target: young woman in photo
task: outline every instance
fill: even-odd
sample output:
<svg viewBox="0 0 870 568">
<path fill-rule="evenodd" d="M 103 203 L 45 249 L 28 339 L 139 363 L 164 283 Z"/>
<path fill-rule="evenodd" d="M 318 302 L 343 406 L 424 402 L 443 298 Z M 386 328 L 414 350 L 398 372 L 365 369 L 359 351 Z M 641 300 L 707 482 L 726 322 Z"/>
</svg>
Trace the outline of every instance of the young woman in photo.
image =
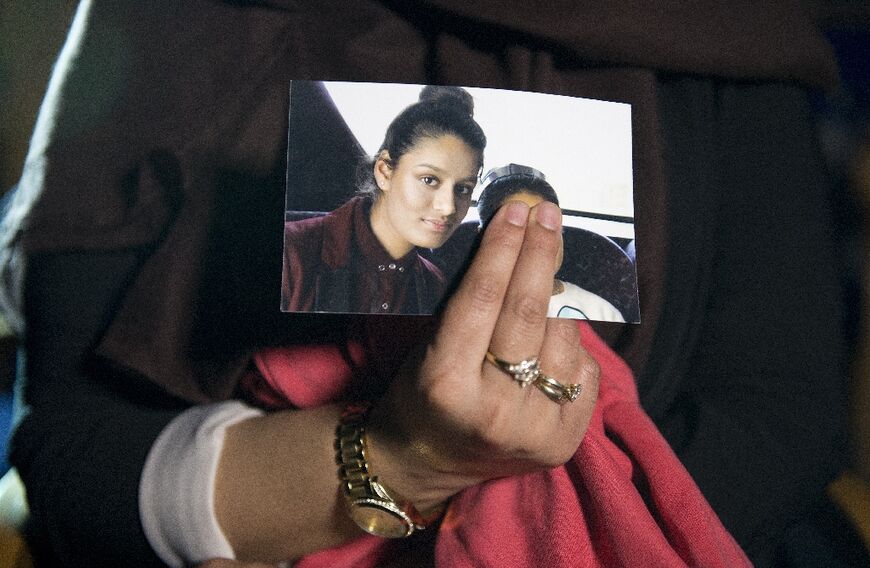
<svg viewBox="0 0 870 568">
<path fill-rule="evenodd" d="M 419 101 L 403 110 L 390 124 L 379 152 L 368 167 L 358 195 L 329 215 L 285 223 L 284 270 L 282 284 L 282 310 L 289 311 L 425 314 L 432 312 L 444 292 L 445 284 L 441 271 L 417 252 L 422 248 L 438 248 L 448 240 L 465 216 L 481 170 L 486 137 L 473 117 L 473 99 L 461 88 L 427 86 L 422 90 Z"/>
</svg>

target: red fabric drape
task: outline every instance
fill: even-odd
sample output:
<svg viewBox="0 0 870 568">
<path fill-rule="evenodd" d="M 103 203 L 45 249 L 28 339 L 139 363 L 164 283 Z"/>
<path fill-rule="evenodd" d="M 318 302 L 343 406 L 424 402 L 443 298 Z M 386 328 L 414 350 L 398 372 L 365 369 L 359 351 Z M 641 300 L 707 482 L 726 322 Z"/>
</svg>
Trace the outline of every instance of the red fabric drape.
<svg viewBox="0 0 870 568">
<path fill-rule="evenodd" d="M 749 566 L 748 559 L 720 522 L 681 463 L 640 406 L 632 374 L 626 364 L 584 323 L 580 323 L 582 345 L 601 365 L 599 398 L 589 427 L 573 458 L 563 466 L 515 477 L 500 478 L 468 489 L 453 498 L 435 537 L 435 565 L 454 568 L 521 566 L 576 567 L 672 567 L 695 566 L 707 568 Z M 367 355 L 361 345 L 353 342 L 344 348 L 328 345 L 279 348 L 261 352 L 254 358 L 260 375 L 244 382 L 253 396 L 269 407 L 289 406 L 303 408 L 341 399 Z M 404 543 L 366 535 L 347 544 L 307 556 L 295 564 L 300 568 L 374 567 L 403 552 Z"/>
</svg>

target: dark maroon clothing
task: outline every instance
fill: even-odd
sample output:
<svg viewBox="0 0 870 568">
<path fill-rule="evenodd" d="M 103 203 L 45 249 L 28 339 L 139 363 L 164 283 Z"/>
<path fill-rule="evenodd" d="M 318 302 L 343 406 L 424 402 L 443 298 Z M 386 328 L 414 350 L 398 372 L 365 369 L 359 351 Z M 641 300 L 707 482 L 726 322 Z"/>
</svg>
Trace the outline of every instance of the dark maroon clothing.
<svg viewBox="0 0 870 568">
<path fill-rule="evenodd" d="M 370 223 L 370 200 L 359 196 L 326 216 L 286 222 L 284 233 L 284 261 L 281 310 L 299 311 L 394 314 L 431 314 L 444 291 L 444 278 L 440 270 L 414 249 L 400 259 L 393 259 L 374 235 Z"/>
</svg>

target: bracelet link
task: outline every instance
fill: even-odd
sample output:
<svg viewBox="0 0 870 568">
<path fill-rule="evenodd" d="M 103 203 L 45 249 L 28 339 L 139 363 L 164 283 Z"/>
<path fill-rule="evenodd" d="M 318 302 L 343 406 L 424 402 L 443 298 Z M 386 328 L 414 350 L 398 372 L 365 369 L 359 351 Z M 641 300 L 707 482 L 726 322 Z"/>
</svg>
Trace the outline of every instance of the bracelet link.
<svg viewBox="0 0 870 568">
<path fill-rule="evenodd" d="M 423 529 L 438 517 L 444 508 L 438 507 L 429 518 L 423 518 L 410 502 L 397 500 L 392 492 L 377 479 L 369 470 L 366 443 L 365 421 L 371 406 L 365 403 L 351 403 L 342 412 L 341 419 L 337 427 L 334 447 L 340 485 L 351 518 L 365 531 L 378 536 L 393 538 L 410 536 L 414 531 Z"/>
</svg>

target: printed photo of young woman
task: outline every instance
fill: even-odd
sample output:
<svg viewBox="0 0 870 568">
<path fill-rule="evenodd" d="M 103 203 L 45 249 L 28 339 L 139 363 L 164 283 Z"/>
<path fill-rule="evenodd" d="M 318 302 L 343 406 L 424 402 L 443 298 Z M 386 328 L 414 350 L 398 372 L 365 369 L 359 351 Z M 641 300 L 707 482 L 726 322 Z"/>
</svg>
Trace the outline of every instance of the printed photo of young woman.
<svg viewBox="0 0 870 568">
<path fill-rule="evenodd" d="M 553 295 L 548 316 L 635 323 L 639 321 L 634 253 L 630 106 L 623 103 L 471 87 L 293 81 L 290 90 L 289 138 L 281 306 L 283 312 L 402 314 L 434 314 L 471 258 L 486 221 L 506 202 L 519 200 L 531 207 L 544 200 L 560 205 L 563 213 L 563 253 L 554 269 Z"/>
</svg>

